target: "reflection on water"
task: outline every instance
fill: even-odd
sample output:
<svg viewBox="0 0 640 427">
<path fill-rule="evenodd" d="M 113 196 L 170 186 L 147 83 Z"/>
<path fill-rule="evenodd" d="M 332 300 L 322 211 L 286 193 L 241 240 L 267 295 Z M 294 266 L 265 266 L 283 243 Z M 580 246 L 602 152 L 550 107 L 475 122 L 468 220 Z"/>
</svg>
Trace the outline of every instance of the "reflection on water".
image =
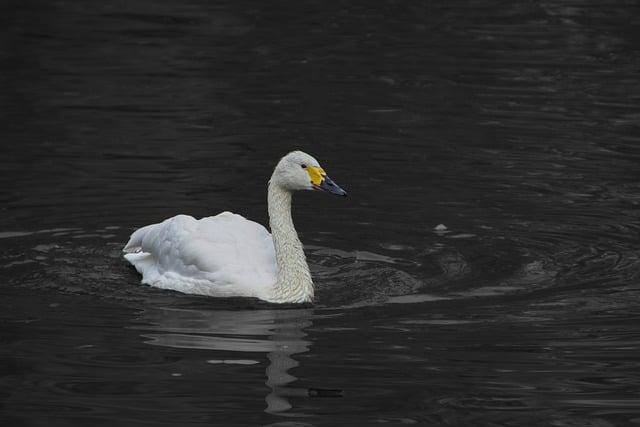
<svg viewBox="0 0 640 427">
<path fill-rule="evenodd" d="M 267 353 L 268 363 L 265 371 L 267 387 L 271 390 L 265 398 L 267 405 L 265 411 L 269 413 L 280 413 L 292 408 L 287 396 L 309 396 L 309 390 L 292 388 L 286 386 L 298 379 L 288 372 L 299 364 L 291 356 L 309 351 L 310 342 L 304 339 L 307 335 L 303 329 L 312 325 L 313 309 L 232 311 L 157 308 L 144 310 L 139 319 L 147 325 L 135 328 L 153 331 L 155 333 L 143 333 L 147 344 L 179 348 L 212 350 L 210 363 L 216 365 L 211 369 L 221 369 L 217 364 L 250 364 L 259 362 L 244 358 L 246 353 Z M 233 355 L 221 360 L 218 352 L 231 352 Z"/>
</svg>

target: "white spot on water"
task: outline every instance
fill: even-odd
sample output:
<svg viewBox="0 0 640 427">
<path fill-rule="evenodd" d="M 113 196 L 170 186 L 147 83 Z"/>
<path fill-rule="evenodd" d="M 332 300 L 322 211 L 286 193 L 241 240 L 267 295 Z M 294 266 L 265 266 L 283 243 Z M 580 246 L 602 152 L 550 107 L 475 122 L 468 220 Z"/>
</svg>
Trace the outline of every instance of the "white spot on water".
<svg viewBox="0 0 640 427">
<path fill-rule="evenodd" d="M 462 239 L 471 238 L 476 236 L 475 234 L 467 233 L 460 233 L 462 234 L 458 234 L 449 236 L 446 237 L 453 239 Z"/>
<path fill-rule="evenodd" d="M 414 303 L 427 302 L 445 300 L 451 299 L 449 298 L 440 296 L 425 294 L 414 294 L 410 295 L 405 295 L 397 296 L 389 298 L 388 303 Z"/>
<path fill-rule="evenodd" d="M 24 236 L 34 234 L 33 232 L 25 232 L 11 231 L 8 231 L 4 232 L 0 232 L 0 239 Z"/>
<path fill-rule="evenodd" d="M 211 359 L 206 361 L 208 362 L 206 363 L 213 364 L 226 364 L 247 365 L 251 365 L 261 363 L 257 361 L 256 360 L 244 359 L 226 359 L 222 360 L 218 359 Z"/>
</svg>

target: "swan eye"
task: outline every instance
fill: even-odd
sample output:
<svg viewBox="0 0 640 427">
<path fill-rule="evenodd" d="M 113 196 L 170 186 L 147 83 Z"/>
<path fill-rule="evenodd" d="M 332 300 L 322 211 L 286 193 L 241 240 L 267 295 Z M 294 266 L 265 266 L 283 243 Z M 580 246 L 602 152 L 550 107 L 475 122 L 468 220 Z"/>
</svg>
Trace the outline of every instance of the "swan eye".
<svg viewBox="0 0 640 427">
<path fill-rule="evenodd" d="M 302 165 L 301 163 L 301 167 L 304 169 L 308 168 L 307 167 L 307 165 L 303 163 Z"/>
</svg>

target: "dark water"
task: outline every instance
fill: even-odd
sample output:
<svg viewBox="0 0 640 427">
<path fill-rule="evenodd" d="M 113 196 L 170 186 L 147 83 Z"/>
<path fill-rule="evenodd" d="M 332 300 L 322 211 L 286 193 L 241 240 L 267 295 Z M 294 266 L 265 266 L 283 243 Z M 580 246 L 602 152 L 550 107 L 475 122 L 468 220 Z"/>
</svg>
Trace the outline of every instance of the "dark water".
<svg viewBox="0 0 640 427">
<path fill-rule="evenodd" d="M 112 1 L 6 1 L 0 7 L 0 343 L 0 420 L 3 425 L 247 425 L 320 426 L 381 424 L 611 426 L 640 424 L 640 43 L 640 9 L 636 2 L 613 1 L 499 2 L 324 2 Z M 345 200 L 306 193 L 296 197 L 294 214 L 316 281 L 318 302 L 313 306 L 281 308 L 251 300 L 221 300 L 189 296 L 145 287 L 119 254 L 132 229 L 180 213 L 203 217 L 229 209 L 266 224 L 266 182 L 278 157 L 297 147 L 312 153 L 351 196 Z"/>
</svg>

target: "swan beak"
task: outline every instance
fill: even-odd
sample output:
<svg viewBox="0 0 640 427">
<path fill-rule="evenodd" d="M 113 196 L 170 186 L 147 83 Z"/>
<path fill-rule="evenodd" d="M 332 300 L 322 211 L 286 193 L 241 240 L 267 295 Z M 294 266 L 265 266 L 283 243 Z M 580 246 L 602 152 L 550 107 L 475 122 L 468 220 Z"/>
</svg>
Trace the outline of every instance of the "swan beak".
<svg viewBox="0 0 640 427">
<path fill-rule="evenodd" d="M 325 175 L 321 181 L 320 185 L 316 186 L 315 187 L 331 194 L 345 197 L 347 196 L 347 192 L 341 188 L 327 176 Z"/>
<path fill-rule="evenodd" d="M 346 196 L 348 194 L 328 177 L 323 169 L 319 167 L 309 166 L 306 169 L 310 177 L 311 182 L 314 188 L 318 190 L 322 190 L 331 194 L 342 196 Z"/>
</svg>

